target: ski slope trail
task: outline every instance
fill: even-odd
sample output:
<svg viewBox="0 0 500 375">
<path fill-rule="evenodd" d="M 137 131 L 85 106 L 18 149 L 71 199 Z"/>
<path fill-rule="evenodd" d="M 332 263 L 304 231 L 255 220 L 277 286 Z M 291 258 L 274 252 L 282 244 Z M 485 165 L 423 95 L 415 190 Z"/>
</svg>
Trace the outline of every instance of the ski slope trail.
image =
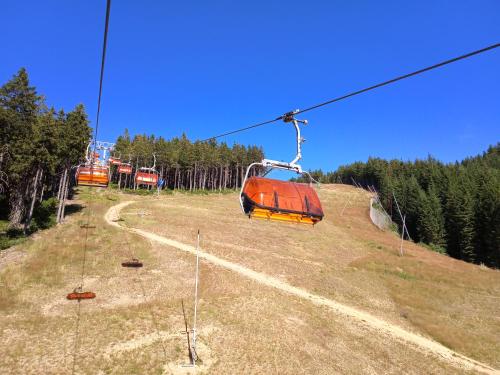
<svg viewBox="0 0 500 375">
<path fill-rule="evenodd" d="M 409 344 L 417 350 L 425 354 L 430 354 L 462 370 L 470 370 L 488 374 L 500 374 L 500 372 L 490 366 L 458 353 L 433 340 L 406 330 L 363 311 L 307 291 L 291 285 L 276 278 L 253 270 L 236 263 L 228 261 L 207 252 L 200 248 L 198 257 L 213 264 L 235 272 L 256 282 L 308 301 L 314 305 L 326 307 L 335 313 L 343 316 L 354 322 L 363 326 L 370 330 L 406 344 Z M 195 247 L 149 232 L 140 229 L 123 227 L 119 225 L 120 211 L 125 207 L 135 202 L 133 201 L 125 201 L 110 208 L 106 213 L 104 218 L 108 224 L 126 231 L 137 234 L 152 241 L 195 255 L 197 252 Z"/>
</svg>

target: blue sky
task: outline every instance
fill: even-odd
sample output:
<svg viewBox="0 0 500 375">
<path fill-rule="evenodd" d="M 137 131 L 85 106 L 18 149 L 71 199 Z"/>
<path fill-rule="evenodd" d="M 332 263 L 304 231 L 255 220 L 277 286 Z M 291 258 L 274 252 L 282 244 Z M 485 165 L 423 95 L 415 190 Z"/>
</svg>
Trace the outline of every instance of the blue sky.
<svg viewBox="0 0 500 375">
<path fill-rule="evenodd" d="M 203 139 L 225 131 L 273 118 L 287 111 L 308 106 L 500 41 L 500 2 L 496 0 L 460 1 L 208 1 L 175 2 L 114 0 L 112 5 L 99 139 L 112 141 L 127 127 L 131 133 L 152 133 L 168 138 L 186 133 L 190 139 Z M 305 137 L 303 167 L 333 169 L 340 165 L 374 156 L 407 160 L 432 155 L 447 162 L 477 154 L 500 140 L 500 49 L 304 114 L 310 123 L 303 131 Z M 5 82 L 22 66 L 27 67 L 32 83 L 46 96 L 48 104 L 68 110 L 84 102 L 93 124 L 95 119 L 105 6 L 105 1 L 49 1 L 11 1 L 3 3 L 0 18 L 4 35 L 1 45 L 0 82 Z M 294 151 L 294 132 L 289 124 L 276 123 L 225 138 L 226 143 L 262 144 L 269 158 L 292 159 Z"/>
</svg>

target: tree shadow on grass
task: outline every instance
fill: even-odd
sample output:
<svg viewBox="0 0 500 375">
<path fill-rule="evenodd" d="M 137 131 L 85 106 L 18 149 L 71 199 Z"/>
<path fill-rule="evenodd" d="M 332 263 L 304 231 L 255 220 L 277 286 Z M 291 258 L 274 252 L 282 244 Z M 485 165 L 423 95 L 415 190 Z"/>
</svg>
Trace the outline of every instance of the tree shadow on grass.
<svg viewBox="0 0 500 375">
<path fill-rule="evenodd" d="M 0 229 L 0 250 L 3 250 L 20 243 L 26 240 L 31 235 L 41 230 L 50 228 L 56 225 L 56 215 L 58 203 L 54 198 L 49 198 L 36 206 L 33 215 L 30 227 L 25 234 L 23 226 L 17 228 L 9 226 L 8 220 L 2 220 L 3 224 Z M 85 207 L 80 204 L 74 203 L 66 205 L 65 210 L 65 216 L 69 216 L 82 211 Z"/>
<path fill-rule="evenodd" d="M 65 206 L 65 216 L 73 215 L 74 214 L 82 211 L 85 207 L 84 205 L 76 203 L 72 203 Z"/>
</svg>

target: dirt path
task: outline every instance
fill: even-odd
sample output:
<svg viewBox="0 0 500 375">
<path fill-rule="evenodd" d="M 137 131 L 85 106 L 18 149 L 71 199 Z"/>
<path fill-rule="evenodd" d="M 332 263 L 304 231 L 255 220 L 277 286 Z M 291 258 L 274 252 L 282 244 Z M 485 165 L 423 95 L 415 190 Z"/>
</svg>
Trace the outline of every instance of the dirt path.
<svg viewBox="0 0 500 375">
<path fill-rule="evenodd" d="M 461 369 L 472 370 L 488 374 L 500 374 L 499 371 L 487 365 L 460 354 L 449 349 L 437 342 L 406 330 L 376 317 L 370 314 L 293 286 L 278 279 L 215 256 L 200 249 L 199 254 L 200 258 L 218 266 L 228 269 L 257 282 L 309 301 L 318 306 L 326 306 L 336 313 L 354 321 L 381 335 L 389 336 L 405 344 L 409 344 L 425 354 L 431 354 Z M 107 223 L 118 228 L 140 235 L 145 238 L 192 254 L 196 254 L 196 248 L 192 246 L 145 231 L 138 229 L 120 226 L 118 221 L 121 210 L 134 201 L 127 201 L 111 207 L 104 216 Z"/>
</svg>

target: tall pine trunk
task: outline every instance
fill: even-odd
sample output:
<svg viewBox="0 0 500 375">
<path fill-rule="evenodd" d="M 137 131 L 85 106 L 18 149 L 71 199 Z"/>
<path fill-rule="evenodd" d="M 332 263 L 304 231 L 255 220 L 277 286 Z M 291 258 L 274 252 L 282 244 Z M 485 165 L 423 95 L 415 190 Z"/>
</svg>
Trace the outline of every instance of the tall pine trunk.
<svg viewBox="0 0 500 375">
<path fill-rule="evenodd" d="M 40 167 L 38 167 L 37 170 L 34 180 L 32 191 L 32 196 L 31 203 L 27 218 L 25 221 L 24 228 L 24 232 L 26 235 L 30 226 L 33 213 L 37 195 L 37 189 L 40 177 L 42 171 Z"/>
<path fill-rule="evenodd" d="M 9 202 L 9 208 L 10 210 L 9 215 L 10 227 L 12 228 L 19 229 L 26 210 L 24 199 L 24 195 L 22 193 L 25 189 L 21 184 L 18 188 L 11 191 Z"/>
<path fill-rule="evenodd" d="M 59 185 L 58 200 L 59 201 L 57 215 L 57 223 L 61 223 L 61 217 L 62 209 L 64 202 L 63 203 L 64 192 L 67 174 L 67 168 L 65 168 L 63 173 L 62 173 Z"/>
</svg>

